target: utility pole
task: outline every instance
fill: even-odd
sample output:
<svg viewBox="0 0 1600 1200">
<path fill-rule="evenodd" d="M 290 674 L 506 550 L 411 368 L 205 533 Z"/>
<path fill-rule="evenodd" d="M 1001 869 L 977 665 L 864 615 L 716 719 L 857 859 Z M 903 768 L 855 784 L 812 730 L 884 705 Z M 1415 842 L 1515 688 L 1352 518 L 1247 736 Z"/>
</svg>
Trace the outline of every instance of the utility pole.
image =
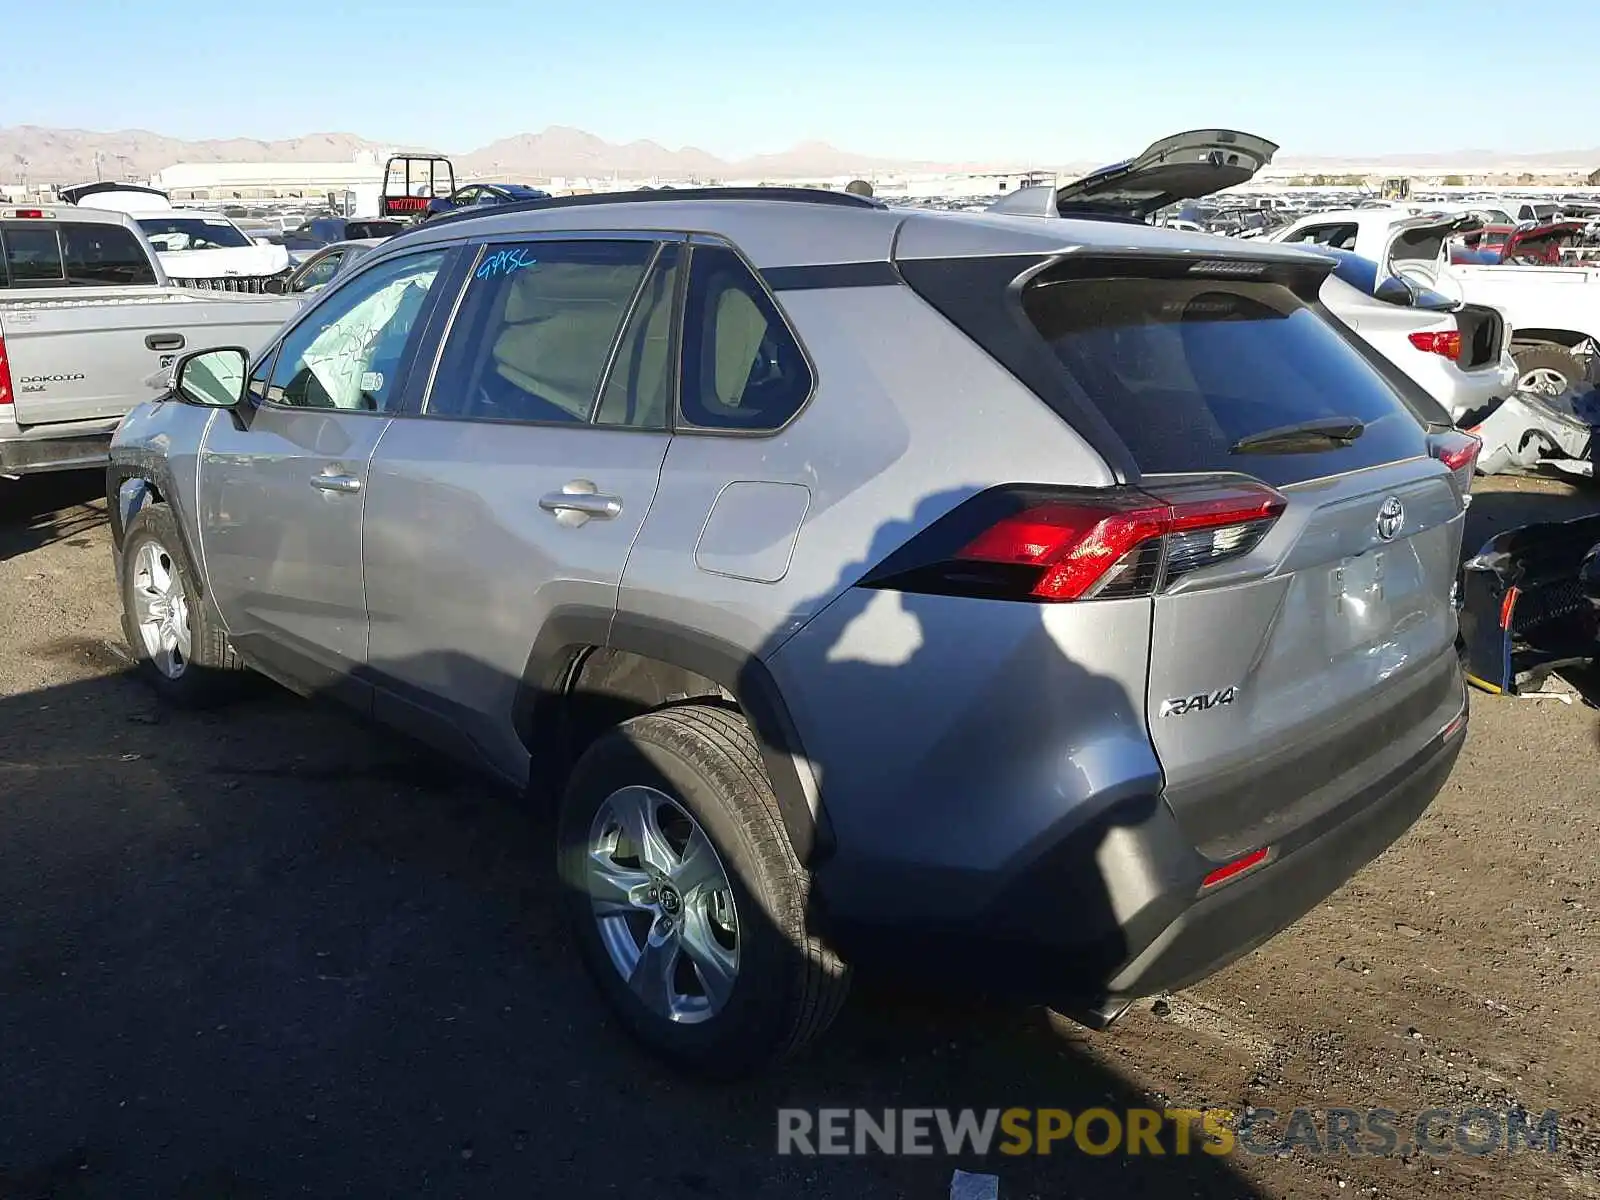
<svg viewBox="0 0 1600 1200">
<path fill-rule="evenodd" d="M 28 171 L 31 161 L 28 157 L 17 153 L 14 157 L 18 170 L 18 179 L 19 185 L 24 195 L 27 193 Z"/>
<path fill-rule="evenodd" d="M 105 157 L 103 151 L 96 149 L 93 154 L 93 159 L 95 170 L 96 183 L 103 181 L 102 166 Z"/>
</svg>

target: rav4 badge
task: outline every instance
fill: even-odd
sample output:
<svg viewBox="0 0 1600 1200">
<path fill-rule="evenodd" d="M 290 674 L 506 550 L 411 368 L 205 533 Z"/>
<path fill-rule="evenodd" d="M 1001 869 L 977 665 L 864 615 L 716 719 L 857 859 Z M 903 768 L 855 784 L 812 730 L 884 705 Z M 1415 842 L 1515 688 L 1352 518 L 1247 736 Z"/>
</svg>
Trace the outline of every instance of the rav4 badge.
<svg viewBox="0 0 1600 1200">
<path fill-rule="evenodd" d="M 1239 688 L 1235 685 L 1221 690 L 1164 700 L 1158 712 L 1161 717 L 1186 715 L 1232 704 L 1236 698 Z"/>
</svg>

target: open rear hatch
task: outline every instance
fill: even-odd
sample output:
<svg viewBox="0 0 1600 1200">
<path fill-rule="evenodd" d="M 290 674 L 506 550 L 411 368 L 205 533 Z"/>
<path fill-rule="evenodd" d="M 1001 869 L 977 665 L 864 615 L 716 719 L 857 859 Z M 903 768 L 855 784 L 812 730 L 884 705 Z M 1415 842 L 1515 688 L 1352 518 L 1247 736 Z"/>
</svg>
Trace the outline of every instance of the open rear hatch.
<svg viewBox="0 0 1600 1200">
<path fill-rule="evenodd" d="M 1247 182 L 1272 159 L 1279 146 L 1258 136 L 1231 130 L 1196 130 L 1170 136 L 1154 143 L 1139 156 L 1102 168 L 1069 184 L 1021 189 L 992 205 L 988 211 L 1018 215 L 1107 218 L 1144 221 L 1159 210 L 1170 205 L 1199 198 Z"/>
<path fill-rule="evenodd" d="M 1423 215 L 1398 221 L 1391 226 L 1379 264 L 1385 273 L 1396 275 L 1431 286 L 1437 281 L 1440 267 L 1446 259 L 1446 246 L 1449 241 L 1464 234 L 1481 229 L 1484 223 L 1480 217 L 1472 214 L 1436 214 Z"/>
</svg>

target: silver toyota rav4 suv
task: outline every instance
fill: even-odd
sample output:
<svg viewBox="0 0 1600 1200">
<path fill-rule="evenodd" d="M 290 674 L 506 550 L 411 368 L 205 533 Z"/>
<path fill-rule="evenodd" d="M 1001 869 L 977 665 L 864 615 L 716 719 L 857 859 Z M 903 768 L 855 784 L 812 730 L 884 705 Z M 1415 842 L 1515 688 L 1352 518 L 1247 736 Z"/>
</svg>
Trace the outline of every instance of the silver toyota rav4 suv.
<svg viewBox="0 0 1600 1200">
<path fill-rule="evenodd" d="M 842 1001 L 850 963 L 967 981 L 1106 1024 L 1133 999 L 1197 982 L 1303 915 L 1402 833 L 1438 792 L 1459 752 L 1467 721 L 1452 595 L 1474 442 L 1318 306 L 1328 261 L 1300 250 L 1158 230 L 1133 218 L 1233 171 L 1249 149 L 1220 136 L 1164 150 L 1157 165 L 1054 191 L 1037 215 L 921 213 L 850 195 L 783 189 L 666 192 L 547 200 L 442 218 L 388 241 L 318 296 L 258 355 L 218 348 L 179 361 L 171 394 L 134 412 L 116 435 L 109 481 L 126 635 L 155 687 L 181 704 L 218 699 L 244 665 L 300 692 L 338 697 L 556 807 L 565 914 L 590 974 L 631 1033 L 680 1066 L 717 1075 L 752 1070 L 819 1034 Z"/>
</svg>

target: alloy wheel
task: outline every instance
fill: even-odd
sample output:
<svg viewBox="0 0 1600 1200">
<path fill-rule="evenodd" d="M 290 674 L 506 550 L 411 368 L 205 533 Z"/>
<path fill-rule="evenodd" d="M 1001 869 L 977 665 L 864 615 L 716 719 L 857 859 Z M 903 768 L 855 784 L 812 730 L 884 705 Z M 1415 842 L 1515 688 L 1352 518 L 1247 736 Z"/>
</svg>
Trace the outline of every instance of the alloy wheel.
<svg viewBox="0 0 1600 1200">
<path fill-rule="evenodd" d="M 147 657 L 162 675 L 174 681 L 183 675 L 190 662 L 191 640 L 187 600 L 182 581 L 172 555 L 157 541 L 147 541 L 140 545 L 134 559 L 132 578 L 132 596 L 135 623 Z"/>
<path fill-rule="evenodd" d="M 738 977 L 740 951 L 737 907 L 726 868 L 707 834 L 682 804 L 654 787 L 630 786 L 615 791 L 602 803 L 590 827 L 584 877 L 601 942 L 614 968 L 647 1009 L 674 1023 L 695 1024 L 714 1018 L 727 1003 Z"/>
</svg>

